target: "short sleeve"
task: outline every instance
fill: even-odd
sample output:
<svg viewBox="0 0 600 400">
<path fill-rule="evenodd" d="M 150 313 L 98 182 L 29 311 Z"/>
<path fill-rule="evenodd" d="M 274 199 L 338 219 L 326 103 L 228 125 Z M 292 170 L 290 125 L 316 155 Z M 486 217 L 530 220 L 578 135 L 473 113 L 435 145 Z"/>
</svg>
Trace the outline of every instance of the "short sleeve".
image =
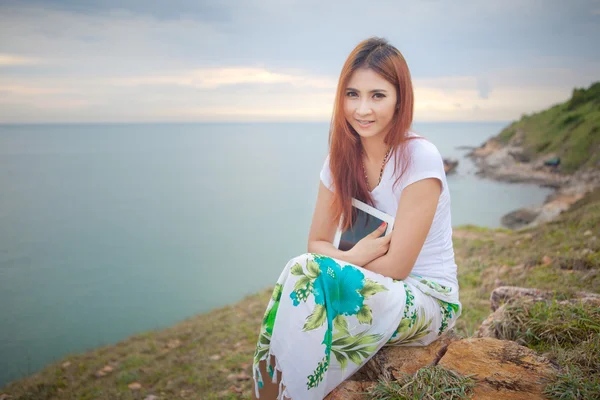
<svg viewBox="0 0 600 400">
<path fill-rule="evenodd" d="M 333 191 L 333 181 L 330 168 L 330 159 L 329 154 L 326 158 L 320 173 L 320 179 L 327 188 L 331 191 Z"/>
<path fill-rule="evenodd" d="M 441 155 L 435 145 L 425 139 L 415 139 L 411 141 L 411 161 L 400 182 L 400 186 L 401 190 L 415 182 L 429 178 L 436 178 L 440 181 L 443 191 L 445 186 L 445 174 L 443 162 Z"/>
</svg>

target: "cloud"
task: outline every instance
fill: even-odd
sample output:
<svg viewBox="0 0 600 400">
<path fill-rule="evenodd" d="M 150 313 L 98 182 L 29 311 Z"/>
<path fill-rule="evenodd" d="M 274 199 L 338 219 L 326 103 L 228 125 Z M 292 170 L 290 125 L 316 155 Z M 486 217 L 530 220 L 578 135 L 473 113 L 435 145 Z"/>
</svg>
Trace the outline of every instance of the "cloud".
<svg viewBox="0 0 600 400">
<path fill-rule="evenodd" d="M 44 64 L 46 62 L 38 58 L 32 57 L 28 57 L 11 54 L 4 54 L 0 53 L 0 67 L 11 66 L 23 66 Z"/>
<path fill-rule="evenodd" d="M 265 68 L 249 67 L 223 67 L 219 68 L 200 68 L 195 70 L 178 73 L 169 73 L 162 75 L 155 75 L 109 79 L 104 82 L 125 86 L 156 85 L 181 85 L 204 89 L 212 89 L 224 86 L 247 84 L 290 84 L 294 86 L 306 86 L 321 89 L 335 89 L 337 82 L 327 77 L 312 77 L 302 72 L 292 73 L 284 73 L 272 72 Z"/>
<path fill-rule="evenodd" d="M 0 85 L 0 94 L 3 94 L 13 96 L 39 96 L 55 94 L 62 93 L 66 93 L 66 91 L 62 89 L 56 88 L 36 87 L 32 86 L 12 85 Z"/>
<path fill-rule="evenodd" d="M 5 1 L 0 7 L 0 120 L 8 122 L 81 121 L 236 120 L 274 119 L 329 120 L 337 79 L 344 60 L 357 42 L 372 35 L 386 37 L 403 52 L 410 66 L 417 94 L 416 117 L 420 120 L 510 119 L 566 99 L 574 86 L 587 86 L 598 77 L 600 53 L 594 38 L 600 36 L 600 26 L 588 13 L 598 4 L 585 0 L 571 4 L 555 1 L 541 3 L 535 0 L 495 2 L 465 0 L 460 7 L 451 2 L 382 1 L 377 7 L 366 7 L 358 0 L 337 3 L 344 7 L 325 6 L 316 1 L 234 0 L 230 2 L 185 0 L 174 3 L 133 0 L 96 2 L 91 0 Z"/>
</svg>

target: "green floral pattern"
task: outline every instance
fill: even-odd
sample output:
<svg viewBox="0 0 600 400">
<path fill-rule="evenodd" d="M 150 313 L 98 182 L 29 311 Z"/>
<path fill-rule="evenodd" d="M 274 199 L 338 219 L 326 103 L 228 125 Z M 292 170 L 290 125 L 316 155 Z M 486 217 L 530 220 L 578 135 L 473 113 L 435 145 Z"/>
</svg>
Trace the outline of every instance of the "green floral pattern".
<svg viewBox="0 0 600 400">
<path fill-rule="evenodd" d="M 452 318 L 452 314 L 458 312 L 458 305 L 446 302 L 442 300 L 437 299 L 440 305 L 441 315 L 441 323 L 438 332 L 438 337 L 444 332 L 448 325 L 448 320 Z"/>
<path fill-rule="evenodd" d="M 258 375 L 258 384 L 261 389 L 264 383 L 258 367 L 259 361 L 269 352 L 271 340 L 271 336 L 273 331 L 275 319 L 280 302 L 283 288 L 281 284 L 277 283 L 274 288 L 269 305 L 264 315 L 257 345 L 254 355 L 254 368 Z M 274 371 L 270 364 L 268 370 L 272 378 Z"/>
<path fill-rule="evenodd" d="M 343 371 L 349 360 L 358 365 L 373 352 L 372 345 L 381 339 L 380 335 L 365 335 L 364 333 L 354 336 L 349 333 L 345 316 L 355 316 L 360 324 L 372 325 L 372 310 L 364 301 L 377 293 L 389 290 L 382 285 L 365 277 L 359 269 L 351 265 L 341 266 L 332 258 L 313 254 L 314 259 L 306 262 L 306 273 L 300 264 L 294 265 L 291 270 L 292 275 L 300 276 L 290 296 L 295 307 L 299 305 L 301 301 L 307 302 L 309 294 L 313 294 L 315 303 L 314 311 L 306 318 L 303 331 L 315 330 L 327 323 L 327 328 L 322 342 L 325 346 L 325 356 L 318 364 L 313 374 L 307 376 L 307 388 L 313 388 L 321 382 L 323 373 L 327 371 L 332 350 Z M 334 333 L 336 329 L 336 341 L 333 343 Z"/>
<path fill-rule="evenodd" d="M 257 386 L 262 389 L 264 381 L 259 368 L 259 362 L 266 359 L 268 364 L 274 330 L 279 331 L 275 326 L 277 313 L 285 306 L 286 315 L 302 305 L 303 325 L 300 332 L 323 331 L 321 343 L 323 353 L 318 360 L 310 356 L 315 369 L 306 377 L 305 389 L 312 392 L 320 387 L 332 362 L 338 364 L 343 374 L 351 373 L 363 364 L 384 345 L 411 345 L 426 344 L 441 335 L 448 327 L 452 318 L 460 314 L 460 302 L 451 300 L 457 298 L 452 289 L 425 278 L 415 275 L 405 281 L 391 280 L 356 266 L 340 264 L 338 260 L 315 254 L 311 254 L 295 258 L 276 284 L 264 315 L 254 356 L 254 373 Z M 381 313 L 382 308 L 392 312 L 385 318 L 396 318 L 388 299 L 402 299 L 404 294 L 406 300 L 403 306 L 401 319 L 391 337 L 382 330 L 389 332 L 380 320 L 374 325 L 374 310 Z M 437 299 L 439 314 L 435 315 L 430 305 L 421 304 L 423 296 L 431 296 Z M 291 341 L 295 333 L 281 331 L 277 344 L 282 342 L 282 334 Z M 275 371 L 273 365 L 267 365 L 268 374 L 273 378 Z M 393 296 L 381 297 L 376 295 L 394 290 Z M 314 353 L 317 348 L 310 348 L 310 354 Z M 397 290 L 403 290 L 402 295 Z"/>
</svg>

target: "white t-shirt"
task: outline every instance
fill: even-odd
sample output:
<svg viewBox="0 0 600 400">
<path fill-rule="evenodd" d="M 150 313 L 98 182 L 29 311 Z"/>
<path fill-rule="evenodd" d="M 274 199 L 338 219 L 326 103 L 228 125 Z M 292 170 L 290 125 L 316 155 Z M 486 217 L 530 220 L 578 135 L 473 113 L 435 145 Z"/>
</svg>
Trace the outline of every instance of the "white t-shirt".
<svg viewBox="0 0 600 400">
<path fill-rule="evenodd" d="M 394 173 L 394 167 L 396 163 L 396 151 L 392 153 L 385 167 L 380 184 L 371 192 L 375 208 L 395 217 L 402 192 L 404 188 L 413 183 L 428 178 L 438 178 L 442 184 L 442 190 L 431 227 L 411 273 L 432 279 L 444 285 L 450 285 L 458 291 L 457 272 L 457 266 L 455 262 L 452 239 L 451 213 L 450 209 L 451 201 L 442 158 L 435 145 L 418 135 L 411 134 L 420 138 L 409 141 L 407 150 L 411 156 L 411 162 L 398 183 L 394 186 L 397 177 Z M 320 174 L 321 181 L 330 190 L 334 191 L 329 162 L 329 155 L 327 157 Z"/>
</svg>

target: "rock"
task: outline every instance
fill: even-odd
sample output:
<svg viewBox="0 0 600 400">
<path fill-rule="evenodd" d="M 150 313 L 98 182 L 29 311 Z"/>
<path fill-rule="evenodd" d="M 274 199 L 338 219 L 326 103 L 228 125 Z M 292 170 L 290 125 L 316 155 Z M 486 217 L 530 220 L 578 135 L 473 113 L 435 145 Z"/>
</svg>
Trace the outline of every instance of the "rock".
<svg viewBox="0 0 600 400">
<path fill-rule="evenodd" d="M 453 173 L 458 165 L 458 161 L 454 159 L 448 159 L 444 158 L 443 160 L 444 170 L 446 174 L 450 174 Z"/>
<path fill-rule="evenodd" d="M 548 256 L 546 255 L 542 257 L 542 264 L 545 266 L 551 265 L 552 263 L 552 259 Z"/>
<path fill-rule="evenodd" d="M 531 288 L 526 288 L 510 286 L 502 286 L 493 290 L 490 296 L 490 303 L 492 311 L 496 311 L 502 304 L 507 302 L 510 299 L 526 297 L 537 299 L 542 299 L 546 298 L 545 296 L 549 295 L 548 291 L 544 291 L 539 289 Z"/>
<path fill-rule="evenodd" d="M 72 363 L 68 361 L 63 363 L 61 364 L 63 365 L 61 365 L 63 369 L 64 369 L 68 368 L 71 364 Z"/>
<path fill-rule="evenodd" d="M 473 398 L 480 400 L 514 400 L 521 399 L 525 400 L 544 399 L 543 389 L 556 372 L 552 364 L 545 358 L 538 355 L 533 351 L 512 341 L 489 338 L 470 338 L 450 343 L 445 354 L 441 359 L 439 365 L 463 375 L 471 375 L 476 382 Z"/>
<path fill-rule="evenodd" d="M 166 346 L 168 347 L 166 348 L 173 349 L 178 347 L 181 345 L 181 341 L 178 339 L 171 339 L 173 340 L 169 340 L 169 341 Z"/>
<path fill-rule="evenodd" d="M 468 156 L 478 158 L 486 157 L 491 154 L 499 150 L 503 147 L 501 143 L 494 138 L 488 140 L 478 148 L 474 149 L 472 152 L 468 153 Z"/>
<path fill-rule="evenodd" d="M 241 394 L 243 391 L 243 389 L 237 386 L 233 385 L 231 385 L 228 390 L 229 390 L 230 394 L 231 393 Z"/>
<path fill-rule="evenodd" d="M 220 359 L 221 358 L 220 355 L 214 354 L 216 355 L 212 355 L 208 358 L 212 361 L 216 361 Z"/>
<path fill-rule="evenodd" d="M 472 151 L 478 148 L 477 146 L 472 146 L 462 145 L 460 146 L 456 146 L 455 149 L 460 150 L 470 150 Z"/>
<path fill-rule="evenodd" d="M 154 395 L 149 395 L 145 397 L 144 400 L 157 400 L 159 399 L 158 396 Z"/>
<path fill-rule="evenodd" d="M 416 347 L 398 346 L 385 346 L 360 369 L 355 374 L 350 377 L 350 380 L 359 381 L 377 381 L 380 377 L 397 379 L 402 373 L 411 374 L 415 373 L 419 369 L 429 365 L 435 365 L 447 348 L 448 344 L 459 338 L 451 331 L 427 346 Z"/>
<path fill-rule="evenodd" d="M 12 398 L 13 397 L 9 395 L 4 393 L 1 393 L 0 396 L 0 400 L 11 400 Z"/>
<path fill-rule="evenodd" d="M 325 399 L 328 400 L 366 400 L 370 398 L 365 394 L 371 387 L 375 385 L 375 382 L 366 382 L 354 381 L 346 380 L 332 391 Z"/>
<path fill-rule="evenodd" d="M 481 324 L 478 329 L 475 336 L 478 337 L 483 337 L 498 338 L 498 333 L 495 327 L 497 322 L 503 321 L 504 317 L 505 305 L 502 305 L 487 317 Z"/>
<path fill-rule="evenodd" d="M 325 400 L 366 400 L 373 397 L 366 394 L 379 379 L 397 380 L 403 373 L 412 374 L 425 366 L 437 364 L 465 376 L 470 375 L 476 381 L 473 399 L 495 400 L 500 399 L 525 399 L 529 400 L 544 399 L 543 388 L 556 372 L 555 368 L 549 360 L 529 349 L 511 341 L 488 338 L 474 338 L 460 339 L 449 333 L 427 347 L 401 347 L 385 346 L 362 368 L 328 395 Z"/>
<path fill-rule="evenodd" d="M 590 230 L 586 230 L 583 234 L 585 236 L 590 236 L 594 233 Z"/>
<path fill-rule="evenodd" d="M 140 383 L 136 382 L 128 384 L 128 388 L 131 390 L 139 390 L 143 387 L 142 386 Z"/>
<path fill-rule="evenodd" d="M 514 159 L 518 162 L 523 163 L 528 163 L 531 161 L 531 157 L 524 150 L 520 148 L 516 148 L 508 152 L 508 154 Z"/>
<path fill-rule="evenodd" d="M 511 212 L 505 215 L 501 219 L 501 223 L 506 227 L 512 229 L 516 229 L 521 228 L 526 226 L 532 222 L 537 218 L 541 211 L 533 208 L 523 208 L 518 210 Z"/>
<path fill-rule="evenodd" d="M 98 371 L 93 375 L 97 378 L 100 378 L 106 376 L 106 373 L 104 371 L 100 370 Z"/>
<path fill-rule="evenodd" d="M 102 372 L 109 373 L 113 371 L 113 367 L 109 365 L 108 365 L 102 368 Z"/>
</svg>

